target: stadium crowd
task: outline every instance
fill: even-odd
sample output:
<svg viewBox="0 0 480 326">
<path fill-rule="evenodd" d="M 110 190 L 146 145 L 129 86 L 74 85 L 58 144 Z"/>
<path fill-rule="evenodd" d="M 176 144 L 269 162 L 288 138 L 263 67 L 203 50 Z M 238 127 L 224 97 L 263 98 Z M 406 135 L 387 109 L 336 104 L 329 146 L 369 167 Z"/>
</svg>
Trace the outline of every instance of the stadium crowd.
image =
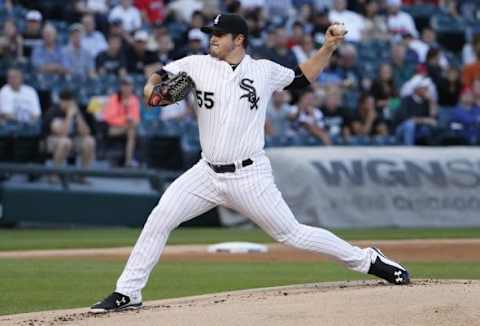
<svg viewBox="0 0 480 326">
<path fill-rule="evenodd" d="M 153 140 L 178 138 L 182 152 L 198 155 L 199 146 L 194 111 L 196 99 L 192 97 L 162 110 L 147 109 L 141 99 L 143 85 L 148 75 L 163 65 L 187 55 L 207 53 L 209 38 L 199 30 L 220 12 L 242 13 L 249 25 L 249 54 L 255 58 L 266 58 L 292 68 L 306 60 L 322 43 L 326 29 L 333 22 L 344 22 L 349 32 L 345 42 L 334 55 L 329 65 L 317 80 L 301 93 L 279 92 L 274 94 L 268 110 L 266 126 L 267 146 L 318 145 L 480 145 L 480 2 L 473 0 L 356 0 L 77 0 L 66 6 L 63 0 L 30 1 L 0 0 L 0 81 L 0 139 L 5 142 L 31 137 L 38 139 L 42 153 L 58 167 L 78 154 L 80 166 L 89 167 L 96 157 L 111 159 L 120 165 L 133 166 L 144 163 L 154 165 L 152 153 L 166 147 L 155 147 Z M 0 144 L 0 160 L 17 160 L 6 152 L 8 147 Z"/>
</svg>

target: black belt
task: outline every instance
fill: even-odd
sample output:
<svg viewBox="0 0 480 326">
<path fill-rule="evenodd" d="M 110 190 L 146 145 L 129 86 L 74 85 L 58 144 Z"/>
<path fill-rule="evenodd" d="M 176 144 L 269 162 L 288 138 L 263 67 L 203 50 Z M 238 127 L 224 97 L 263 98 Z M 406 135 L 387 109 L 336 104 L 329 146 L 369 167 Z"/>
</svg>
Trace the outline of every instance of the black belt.
<svg viewBox="0 0 480 326">
<path fill-rule="evenodd" d="M 225 173 L 230 172 L 232 173 L 236 171 L 236 167 L 235 164 L 219 165 L 215 165 L 208 162 L 206 163 L 211 167 L 214 172 L 219 173 Z M 241 166 L 244 167 L 251 165 L 254 162 L 250 159 L 246 159 L 241 162 Z"/>
</svg>

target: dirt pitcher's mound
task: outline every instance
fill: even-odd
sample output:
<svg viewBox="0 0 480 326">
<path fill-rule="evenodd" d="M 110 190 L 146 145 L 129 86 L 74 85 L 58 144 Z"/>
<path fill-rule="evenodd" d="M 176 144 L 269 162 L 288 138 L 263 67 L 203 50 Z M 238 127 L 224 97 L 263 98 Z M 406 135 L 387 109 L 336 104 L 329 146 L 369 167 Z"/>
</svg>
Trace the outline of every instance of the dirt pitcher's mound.
<svg viewBox="0 0 480 326">
<path fill-rule="evenodd" d="M 172 299 L 150 302 L 142 310 L 98 315 L 87 313 L 85 309 L 36 313 L 8 316 L 0 316 L 0 325 L 123 325 L 121 326 L 142 325 L 225 326 L 234 325 L 276 326 L 311 325 L 352 325 L 357 326 L 390 325 L 457 325 L 480 325 L 480 281 L 422 281 L 417 280 L 410 286 L 392 286 L 376 281 L 323 283 L 240 291 L 178 299 Z"/>
</svg>

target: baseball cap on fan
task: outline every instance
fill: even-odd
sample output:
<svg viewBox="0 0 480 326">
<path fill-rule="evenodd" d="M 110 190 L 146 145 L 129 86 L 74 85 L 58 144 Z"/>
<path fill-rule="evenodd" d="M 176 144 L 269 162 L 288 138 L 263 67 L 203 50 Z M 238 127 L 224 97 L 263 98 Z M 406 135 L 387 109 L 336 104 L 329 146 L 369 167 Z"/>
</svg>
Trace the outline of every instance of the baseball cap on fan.
<svg viewBox="0 0 480 326">
<path fill-rule="evenodd" d="M 235 14 L 220 14 L 215 17 L 212 25 L 202 27 L 201 30 L 203 32 L 209 34 L 217 32 L 219 33 L 236 34 L 242 34 L 248 37 L 248 27 L 247 23 L 243 17 L 239 15 Z"/>
<path fill-rule="evenodd" d="M 35 10 L 30 10 L 32 11 L 28 11 L 26 15 L 26 20 L 28 21 L 32 21 L 41 22 L 43 18 L 41 13 L 39 11 Z"/>
<path fill-rule="evenodd" d="M 149 37 L 147 32 L 143 30 L 139 30 L 135 32 L 134 37 L 133 36 L 134 41 L 147 42 Z"/>
</svg>

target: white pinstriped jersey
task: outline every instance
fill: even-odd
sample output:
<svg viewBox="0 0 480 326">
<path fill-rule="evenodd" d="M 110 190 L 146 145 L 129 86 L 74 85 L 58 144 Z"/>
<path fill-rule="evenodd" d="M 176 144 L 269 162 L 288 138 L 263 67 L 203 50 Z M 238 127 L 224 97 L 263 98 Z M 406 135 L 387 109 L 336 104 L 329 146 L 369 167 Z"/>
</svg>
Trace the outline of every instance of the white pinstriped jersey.
<svg viewBox="0 0 480 326">
<path fill-rule="evenodd" d="M 172 73 L 184 71 L 192 78 L 196 85 L 197 115 L 202 152 L 202 156 L 209 162 L 216 164 L 227 164 L 253 157 L 263 152 L 264 142 L 264 128 L 267 105 L 274 91 L 282 89 L 291 83 L 294 78 L 294 71 L 268 60 L 254 60 L 247 54 L 235 70 L 226 62 L 215 58 L 209 55 L 192 55 L 170 63 L 163 68 Z"/>
</svg>

